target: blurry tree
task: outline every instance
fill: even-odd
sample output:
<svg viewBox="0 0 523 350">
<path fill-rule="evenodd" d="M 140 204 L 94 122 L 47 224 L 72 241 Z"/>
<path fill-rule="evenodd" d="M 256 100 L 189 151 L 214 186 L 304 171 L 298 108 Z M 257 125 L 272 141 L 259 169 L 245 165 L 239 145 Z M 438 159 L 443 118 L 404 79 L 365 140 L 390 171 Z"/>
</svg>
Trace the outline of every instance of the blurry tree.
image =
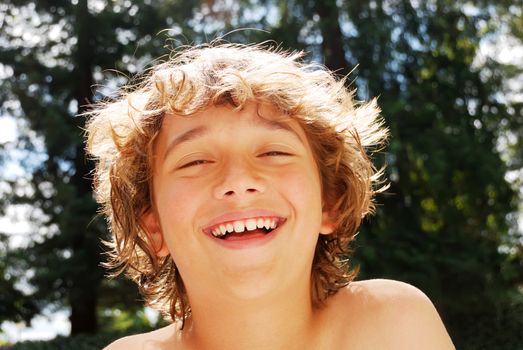
<svg viewBox="0 0 523 350">
<path fill-rule="evenodd" d="M 368 96 L 380 95 L 380 103 L 392 135 L 386 160 L 391 186 L 389 194 L 381 199 L 378 215 L 364 230 L 358 243 L 364 276 L 387 276 L 413 283 L 428 293 L 441 311 L 458 348 L 481 348 L 504 344 L 508 350 L 523 339 L 510 339 L 523 330 L 513 327 L 511 333 L 505 326 L 522 327 L 522 316 L 515 313 L 507 314 L 513 302 L 512 296 L 523 283 L 520 254 L 518 264 L 515 254 L 521 250 L 521 236 L 514 240 L 510 235 L 516 223 L 510 220 L 516 210 L 517 196 L 505 178 L 507 164 L 502 161 L 497 145 L 500 135 L 500 127 L 504 122 L 521 120 L 521 114 L 511 112 L 512 107 L 498 94 L 502 89 L 502 66 L 487 58 L 483 64 L 477 64 L 480 40 L 498 25 L 493 14 L 498 6 L 502 9 L 511 3 L 498 1 L 471 4 L 467 1 L 441 1 L 414 2 L 408 1 L 347 2 L 345 8 L 354 31 L 346 40 L 353 63 L 360 63 L 356 74 L 364 81 L 363 92 Z"/>
<path fill-rule="evenodd" d="M 102 249 L 100 238 L 106 234 L 105 223 L 95 216 L 96 206 L 92 198 L 90 173 L 93 164 L 85 158 L 82 131 L 85 119 L 75 115 L 83 111 L 86 105 L 103 96 L 94 96 L 95 85 L 104 77 L 104 83 L 115 85 L 125 80 L 124 75 L 133 73 L 164 51 L 165 37 L 155 35 L 161 30 L 167 28 L 190 34 L 184 19 L 192 17 L 191 1 L 162 2 L 140 1 L 65 1 L 57 0 L 37 1 L 8 1 L 0 4 L 1 43 L 0 56 L 2 79 L 0 94 L 1 113 L 19 118 L 25 122 L 27 132 L 21 134 L 16 146 L 28 152 L 27 178 L 10 178 L 8 173 L 4 180 L 11 188 L 10 195 L 5 197 L 3 205 L 28 203 L 34 206 L 34 233 L 27 247 L 9 252 L 8 257 L 10 271 L 31 271 L 27 282 L 35 287 L 29 298 L 41 309 L 49 304 L 69 305 L 71 312 L 72 333 L 95 332 L 97 327 L 97 305 L 106 301 L 135 304 L 136 294 L 115 291 L 121 284 L 113 282 L 102 285 L 103 270 L 99 267 Z M 107 69 L 117 69 L 122 75 L 108 74 Z M 1 312 L 0 321 L 13 315 Z M 40 154 L 42 161 L 33 161 Z"/>
<path fill-rule="evenodd" d="M 511 314 L 511 322 L 506 322 L 516 288 L 523 283 L 523 271 L 515 269 L 513 253 L 521 249 L 521 241 L 510 239 L 510 228 L 517 224 L 506 219 L 516 211 L 516 195 L 505 179 L 507 168 L 496 147 L 503 121 L 516 120 L 522 115 L 510 114 L 510 107 L 498 96 L 502 86 L 501 66 L 488 59 L 481 65 L 476 65 L 480 41 L 497 24 L 492 17 L 493 6 L 505 4 L 493 2 L 472 6 L 468 2 L 450 1 L 419 2 L 416 7 L 409 0 L 392 3 L 378 2 L 376 7 L 347 5 L 349 16 L 359 34 L 349 39 L 352 54 L 361 64 L 357 72 L 366 79 L 365 89 L 369 96 L 378 95 L 392 135 L 387 161 L 391 183 L 390 194 L 382 199 L 378 215 L 361 236 L 361 259 L 366 276 L 388 276 L 411 282 L 425 290 L 435 301 L 443 315 L 458 348 L 482 348 L 500 344 L 513 349 L 517 327 L 508 332 L 505 324 L 522 325 L 521 315 Z M 374 23 L 380 23 L 381 29 L 375 31 L 378 40 L 368 40 Z"/>
<path fill-rule="evenodd" d="M 13 286 L 18 282 L 19 282 L 17 276 L 11 274 L 8 270 L 6 255 L 7 255 L 7 246 L 5 237 L 0 236 L 0 290 L 2 291 L 0 294 L 0 314 L 2 318 L 17 322 L 22 321 L 28 322 L 32 317 L 36 311 L 36 306 L 31 299 L 19 290 Z"/>
</svg>

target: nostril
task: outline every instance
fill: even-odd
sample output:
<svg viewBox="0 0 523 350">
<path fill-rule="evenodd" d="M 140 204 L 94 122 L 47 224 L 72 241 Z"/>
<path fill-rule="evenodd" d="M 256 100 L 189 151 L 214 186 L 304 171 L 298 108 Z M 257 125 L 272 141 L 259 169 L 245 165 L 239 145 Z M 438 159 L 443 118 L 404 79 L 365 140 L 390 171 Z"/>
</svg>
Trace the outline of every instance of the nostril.
<svg viewBox="0 0 523 350">
<path fill-rule="evenodd" d="M 262 181 L 254 180 L 243 180 L 225 179 L 220 182 L 216 186 L 213 190 L 214 196 L 219 199 L 222 198 L 232 198 L 238 196 L 240 197 L 244 195 L 255 195 L 258 193 L 263 193 L 265 190 L 265 185 Z"/>
<path fill-rule="evenodd" d="M 224 196 L 229 197 L 234 195 L 238 192 L 234 190 L 229 190 L 224 193 Z M 259 191 L 255 188 L 247 188 L 246 190 L 245 188 L 245 193 L 255 193 Z"/>
</svg>

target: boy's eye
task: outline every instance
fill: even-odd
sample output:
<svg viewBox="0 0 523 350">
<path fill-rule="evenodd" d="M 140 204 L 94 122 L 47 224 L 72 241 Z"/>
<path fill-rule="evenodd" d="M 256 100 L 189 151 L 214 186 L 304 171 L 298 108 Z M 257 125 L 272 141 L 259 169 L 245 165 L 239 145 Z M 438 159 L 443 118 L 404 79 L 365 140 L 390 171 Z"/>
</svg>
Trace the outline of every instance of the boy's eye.
<svg viewBox="0 0 523 350">
<path fill-rule="evenodd" d="M 211 161 L 205 160 L 195 160 L 190 162 L 189 162 L 180 166 L 179 169 L 187 168 L 189 167 L 201 165 L 209 163 L 211 163 Z"/>
<path fill-rule="evenodd" d="M 262 154 L 259 156 L 291 156 L 292 154 L 286 152 L 278 151 L 270 151 Z"/>
</svg>

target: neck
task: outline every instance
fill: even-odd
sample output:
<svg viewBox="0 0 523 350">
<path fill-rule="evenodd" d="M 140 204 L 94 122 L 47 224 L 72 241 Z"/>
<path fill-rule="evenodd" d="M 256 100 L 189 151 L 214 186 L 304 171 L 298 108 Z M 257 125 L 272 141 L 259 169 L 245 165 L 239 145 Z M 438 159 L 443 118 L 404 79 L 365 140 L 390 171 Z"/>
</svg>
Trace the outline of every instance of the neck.
<svg viewBox="0 0 523 350">
<path fill-rule="evenodd" d="M 183 332 L 183 337 L 191 349 L 296 349 L 311 348 L 311 344 L 315 337 L 315 311 L 312 307 L 309 288 L 296 288 L 290 293 L 286 293 L 281 297 L 270 297 L 253 300 L 236 300 L 215 296 L 210 300 L 191 300 L 192 315 Z"/>
</svg>

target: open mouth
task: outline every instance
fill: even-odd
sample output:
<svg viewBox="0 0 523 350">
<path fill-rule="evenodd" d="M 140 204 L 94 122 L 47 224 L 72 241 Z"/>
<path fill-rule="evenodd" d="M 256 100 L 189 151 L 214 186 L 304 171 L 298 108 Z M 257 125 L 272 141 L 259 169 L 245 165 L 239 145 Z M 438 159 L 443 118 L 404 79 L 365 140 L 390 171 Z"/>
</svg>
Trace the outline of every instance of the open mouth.
<svg viewBox="0 0 523 350">
<path fill-rule="evenodd" d="M 230 239 L 245 237 L 246 235 L 261 234 L 265 235 L 271 232 L 280 226 L 284 222 L 284 218 L 272 217 L 259 217 L 257 218 L 251 218 L 243 220 L 237 220 L 218 224 L 207 229 L 207 231 L 217 238 L 225 240 Z"/>
</svg>

